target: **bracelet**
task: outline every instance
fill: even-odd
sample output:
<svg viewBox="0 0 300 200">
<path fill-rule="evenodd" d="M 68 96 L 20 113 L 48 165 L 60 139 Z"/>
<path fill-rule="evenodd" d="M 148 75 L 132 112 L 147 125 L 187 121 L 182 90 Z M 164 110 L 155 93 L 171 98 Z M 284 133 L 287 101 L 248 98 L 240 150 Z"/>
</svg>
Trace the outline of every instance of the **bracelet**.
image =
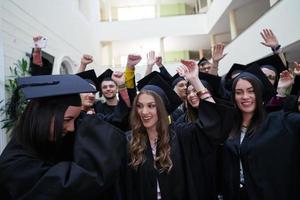
<svg viewBox="0 0 300 200">
<path fill-rule="evenodd" d="M 119 85 L 118 84 L 118 89 L 122 89 L 126 88 L 126 86 L 124 82 L 123 84 Z"/>
<path fill-rule="evenodd" d="M 208 96 L 204 98 L 201 98 L 201 100 L 206 100 L 212 97 L 211 95 Z"/>
<path fill-rule="evenodd" d="M 277 52 L 281 47 L 281 45 L 276 46 L 275 48 L 271 48 L 273 52 Z"/>
<path fill-rule="evenodd" d="M 209 93 L 209 91 L 205 88 L 201 89 L 200 90 L 196 92 L 196 94 L 200 99 L 201 97 L 201 96 L 207 93 Z"/>
</svg>

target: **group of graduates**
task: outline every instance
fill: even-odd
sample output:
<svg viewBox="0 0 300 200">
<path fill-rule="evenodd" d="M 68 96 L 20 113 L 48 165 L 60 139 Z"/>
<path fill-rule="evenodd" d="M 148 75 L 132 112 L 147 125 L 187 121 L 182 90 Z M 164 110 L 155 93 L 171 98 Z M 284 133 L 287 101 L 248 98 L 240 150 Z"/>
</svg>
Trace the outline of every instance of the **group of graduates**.
<svg viewBox="0 0 300 200">
<path fill-rule="evenodd" d="M 181 66 L 177 68 L 177 74 L 171 76 L 163 65 L 161 57 L 150 51 L 147 57 L 147 67 L 144 78 L 135 83 L 135 69 L 141 60 L 141 55 L 128 55 L 125 72 L 114 72 L 109 69 L 97 77 L 95 70 L 85 70 L 87 65 L 93 62 L 92 56 L 86 55 L 82 57 L 79 72 L 75 75 L 46 75 L 17 78 L 17 95 L 23 95 L 27 102 L 26 111 L 19 117 L 11 134 L 12 138 L 0 156 L 0 199 L 96 199 L 141 200 L 269 200 L 298 199 L 300 172 L 300 100 L 299 96 L 300 84 L 300 65 L 295 62 L 293 70 L 288 68 L 277 39 L 271 30 L 265 29 L 261 33 L 265 46 L 271 47 L 274 53 L 270 56 L 245 65 L 235 63 L 226 75 L 218 77 L 218 63 L 224 56 L 224 45 L 218 44 L 213 48 L 212 61 L 203 58 L 197 62 L 192 60 L 181 60 Z M 33 65 L 43 65 L 39 50 L 34 50 L 32 60 Z M 96 101 L 97 91 L 106 102 Z M 160 70 L 153 71 L 155 63 Z"/>
</svg>

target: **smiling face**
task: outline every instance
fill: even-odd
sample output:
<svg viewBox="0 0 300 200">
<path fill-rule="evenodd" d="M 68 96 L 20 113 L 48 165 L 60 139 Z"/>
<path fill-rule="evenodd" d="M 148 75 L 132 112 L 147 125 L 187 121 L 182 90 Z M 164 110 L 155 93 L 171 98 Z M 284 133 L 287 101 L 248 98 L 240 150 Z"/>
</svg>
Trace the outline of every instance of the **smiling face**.
<svg viewBox="0 0 300 200">
<path fill-rule="evenodd" d="M 156 129 L 157 124 L 158 120 L 158 116 L 156 104 L 154 97 L 152 95 L 144 93 L 140 95 L 137 101 L 137 111 L 139 115 L 144 127 L 147 129 Z"/>
<path fill-rule="evenodd" d="M 190 105 L 194 108 L 198 108 L 199 106 L 200 100 L 198 96 L 197 97 L 197 93 L 196 91 L 192 85 L 189 85 L 187 89 L 187 100 Z"/>
<path fill-rule="evenodd" d="M 116 97 L 117 89 L 117 87 L 114 81 L 110 80 L 105 80 L 101 83 L 101 87 L 102 95 L 107 99 L 112 99 Z"/>
<path fill-rule="evenodd" d="M 235 100 L 236 104 L 243 114 L 254 114 L 256 107 L 256 98 L 255 94 L 254 89 L 250 82 L 246 80 L 240 79 L 239 79 L 236 85 L 235 90 Z"/>
</svg>

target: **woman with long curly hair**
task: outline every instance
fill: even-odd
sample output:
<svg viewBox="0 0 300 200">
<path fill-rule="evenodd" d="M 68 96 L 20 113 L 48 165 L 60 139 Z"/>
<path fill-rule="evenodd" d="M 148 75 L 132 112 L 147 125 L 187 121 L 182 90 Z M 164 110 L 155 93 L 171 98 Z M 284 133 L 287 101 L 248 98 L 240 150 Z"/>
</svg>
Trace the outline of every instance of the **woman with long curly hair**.
<svg viewBox="0 0 300 200">
<path fill-rule="evenodd" d="M 130 119 L 132 130 L 127 133 L 128 147 L 128 165 L 126 173 L 126 197 L 131 200 L 166 199 L 174 200 L 191 199 L 199 199 L 200 195 L 198 190 L 206 194 L 204 183 L 198 184 L 191 179 L 194 174 L 190 172 L 190 163 L 189 158 L 196 158 L 190 156 L 188 152 L 192 152 L 196 145 L 200 145 L 208 142 L 203 138 L 208 137 L 204 134 L 215 134 L 221 130 L 217 125 L 220 125 L 220 117 L 216 116 L 216 111 L 212 110 L 208 111 L 214 115 L 213 117 L 205 112 L 194 122 L 186 123 L 178 125 L 170 124 L 168 115 L 181 103 L 180 99 L 172 89 L 156 72 L 152 72 L 138 83 L 138 87 L 141 91 L 136 97 L 132 105 L 132 109 Z M 197 71 L 191 70 L 191 72 L 187 69 L 186 75 L 193 73 L 190 78 L 191 82 L 198 91 L 200 98 L 212 99 L 210 95 L 199 80 Z M 214 103 L 204 101 L 201 105 L 209 110 L 213 105 L 206 105 Z M 196 70 L 196 64 L 192 63 L 195 68 Z M 198 166 L 200 171 L 202 166 Z"/>
</svg>

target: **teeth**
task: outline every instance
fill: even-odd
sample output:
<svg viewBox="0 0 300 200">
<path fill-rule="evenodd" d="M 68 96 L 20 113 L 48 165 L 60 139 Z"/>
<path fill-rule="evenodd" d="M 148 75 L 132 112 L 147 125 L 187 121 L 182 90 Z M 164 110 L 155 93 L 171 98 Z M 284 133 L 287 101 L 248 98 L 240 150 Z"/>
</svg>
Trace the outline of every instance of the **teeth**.
<svg viewBox="0 0 300 200">
<path fill-rule="evenodd" d="M 242 105 L 247 105 L 245 106 L 250 105 L 253 103 L 251 102 L 243 102 Z"/>
</svg>

